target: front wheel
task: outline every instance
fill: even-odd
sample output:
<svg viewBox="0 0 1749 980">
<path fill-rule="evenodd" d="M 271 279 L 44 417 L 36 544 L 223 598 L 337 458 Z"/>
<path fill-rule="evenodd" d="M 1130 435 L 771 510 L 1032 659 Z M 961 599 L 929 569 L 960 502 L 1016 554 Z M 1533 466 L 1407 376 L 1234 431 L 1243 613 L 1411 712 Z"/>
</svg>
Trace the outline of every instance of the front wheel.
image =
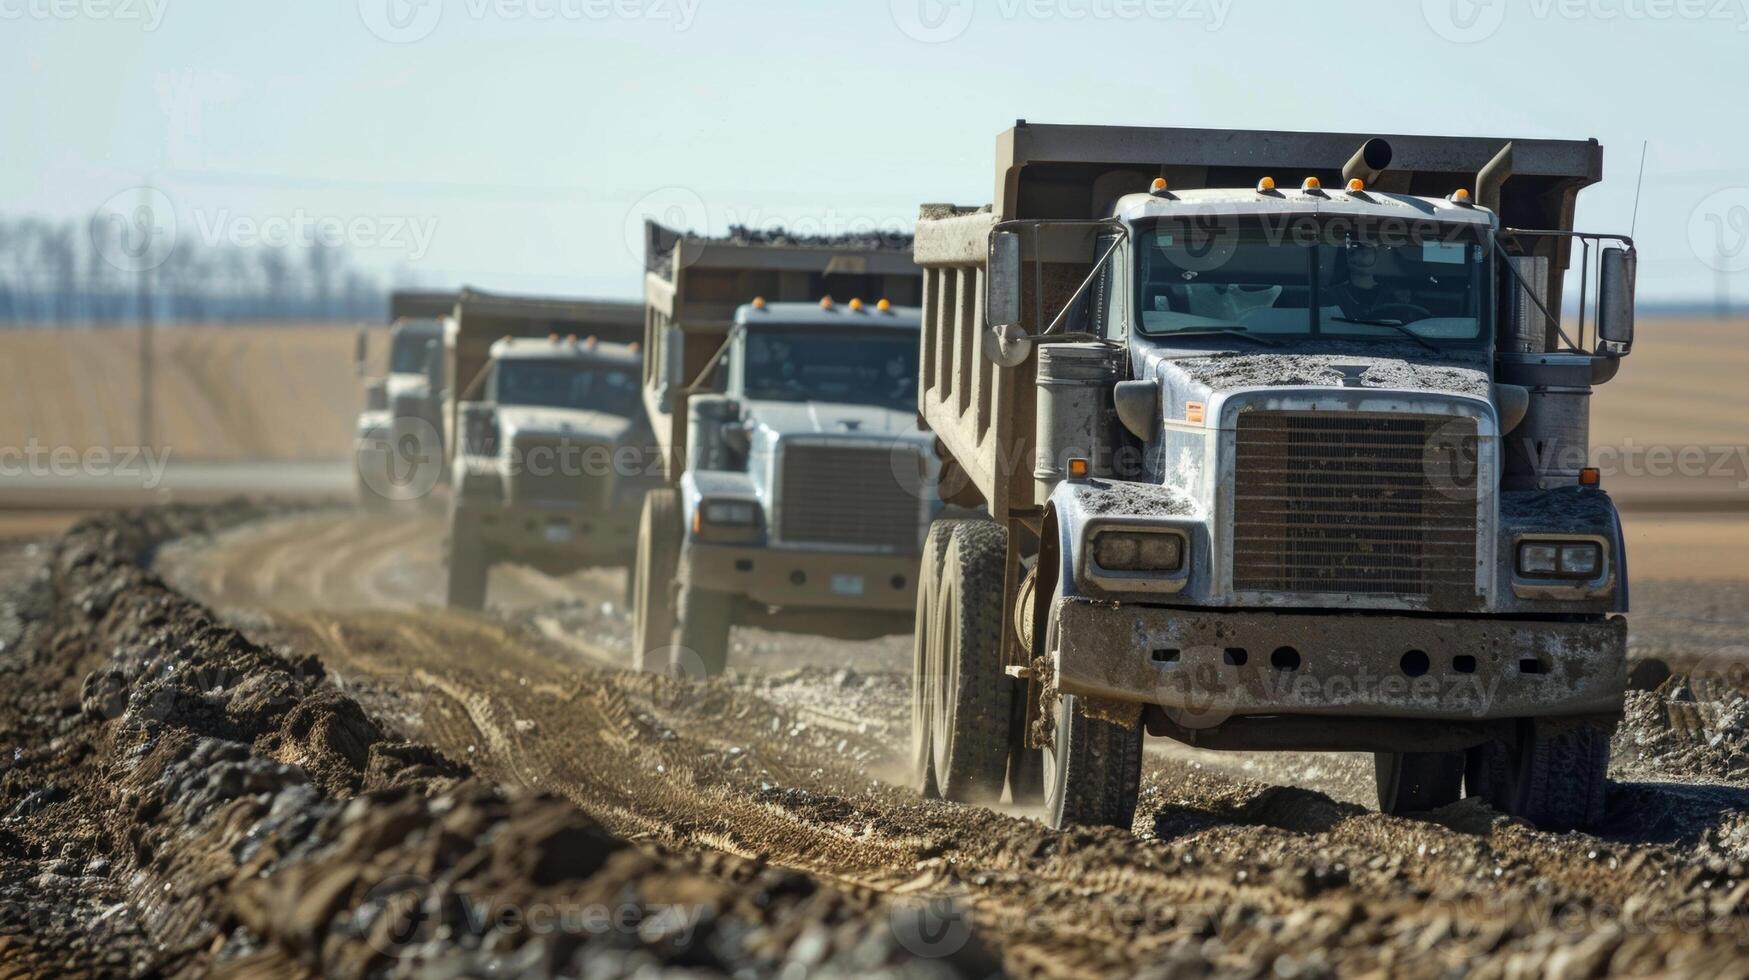
<svg viewBox="0 0 1749 980">
<path fill-rule="evenodd" d="M 1057 830 L 1075 826 L 1108 826 L 1128 830 L 1134 822 L 1140 787 L 1143 734 L 1139 726 L 1131 729 L 1107 720 L 1089 717 L 1076 697 L 1063 694 L 1057 707 L 1057 721 L 1052 745 L 1043 751 L 1043 766 L 1048 823 Z"/>
<path fill-rule="evenodd" d="M 480 540 L 477 530 L 468 522 L 452 514 L 451 521 L 446 590 L 446 602 L 449 608 L 479 611 L 484 609 L 491 558 L 486 545 Z"/>
<path fill-rule="evenodd" d="M 673 646 L 675 624 L 674 593 L 683 533 L 677 492 L 670 489 L 649 491 L 646 496 L 640 520 L 634 580 L 632 665 L 634 669 L 659 673 L 668 670 L 669 649 Z"/>
<path fill-rule="evenodd" d="M 1392 815 L 1430 811 L 1457 802 L 1461 796 L 1465 767 L 1464 752 L 1377 752 L 1374 757 L 1380 811 Z"/>
<path fill-rule="evenodd" d="M 1521 719 L 1512 737 L 1487 743 L 1469 751 L 1466 762 L 1466 786 L 1469 795 L 1481 797 L 1499 812 L 1528 820 L 1541 829 L 1552 831 L 1585 830 L 1598 826 L 1604 818 L 1607 769 L 1615 722 L 1583 719 Z"/>
<path fill-rule="evenodd" d="M 719 676 L 725 672 L 730 640 L 733 597 L 725 593 L 713 592 L 688 585 L 681 588 L 678 606 L 678 625 L 675 636 L 676 642 L 671 651 L 670 672 L 673 676 L 696 679 Z"/>
</svg>

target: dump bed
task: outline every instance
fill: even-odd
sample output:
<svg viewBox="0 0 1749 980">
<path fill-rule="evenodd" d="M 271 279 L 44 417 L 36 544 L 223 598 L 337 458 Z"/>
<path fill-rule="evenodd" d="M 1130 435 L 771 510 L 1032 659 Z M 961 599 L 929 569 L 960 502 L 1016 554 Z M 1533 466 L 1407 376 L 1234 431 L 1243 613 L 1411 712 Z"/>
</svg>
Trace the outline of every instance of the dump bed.
<svg viewBox="0 0 1749 980">
<path fill-rule="evenodd" d="M 445 334 L 446 386 L 450 393 L 446 414 L 446 435 L 455 433 L 459 401 L 476 397 L 469 389 L 476 388 L 490 362 L 491 345 L 506 337 L 593 336 L 604 342 L 630 344 L 642 340 L 642 311 L 636 302 L 500 295 L 464 288 L 450 311 Z M 446 439 L 445 445 L 454 445 L 453 439 Z"/>
<path fill-rule="evenodd" d="M 404 319 L 437 319 L 451 315 L 459 297 L 455 292 L 404 290 L 391 293 L 389 319 L 391 323 Z"/>
<path fill-rule="evenodd" d="M 1155 177 L 1165 177 L 1174 190 L 1253 187 L 1266 175 L 1294 187 L 1309 175 L 1337 187 L 1347 173 L 1364 172 L 1371 190 L 1442 198 L 1459 188 L 1474 188 L 1479 203 L 1494 208 L 1507 228 L 1571 231 L 1577 192 L 1602 178 L 1602 149 L 1597 142 L 1365 134 L 1037 125 L 1022 123 L 997 138 L 994 204 L 979 210 L 927 204 L 918 221 L 915 255 L 924 272 L 921 413 L 999 519 L 1022 517 L 1037 511 L 1033 475 L 1034 358 L 1007 369 L 984 357 L 986 265 L 990 234 L 1001 222 L 1038 219 L 1086 221 L 1107 217 L 1119 196 L 1145 190 Z M 1022 323 L 1048 323 L 1067 303 L 1095 260 L 1093 228 L 1083 225 L 1036 237 L 1023 233 L 1026 277 L 1022 285 Z M 1567 267 L 1569 244 L 1564 238 L 1526 240 L 1531 253 L 1544 256 L 1552 266 L 1543 298 L 1550 309 L 1560 309 L 1560 273 Z M 1389 147 L 1389 165 L 1372 172 L 1359 150 L 1380 137 Z"/>
<path fill-rule="evenodd" d="M 711 362 L 732 327 L 736 309 L 760 296 L 770 302 L 813 302 L 830 295 L 843 302 L 859 297 L 871 303 L 884 298 L 897 305 L 916 305 L 921 295 L 920 273 L 912 259 L 912 237 L 891 235 L 817 237 L 735 229 L 727 237 L 706 237 L 646 223 L 645 340 L 644 390 L 646 403 L 671 482 L 678 479 L 685 453 L 688 389 Z"/>
</svg>

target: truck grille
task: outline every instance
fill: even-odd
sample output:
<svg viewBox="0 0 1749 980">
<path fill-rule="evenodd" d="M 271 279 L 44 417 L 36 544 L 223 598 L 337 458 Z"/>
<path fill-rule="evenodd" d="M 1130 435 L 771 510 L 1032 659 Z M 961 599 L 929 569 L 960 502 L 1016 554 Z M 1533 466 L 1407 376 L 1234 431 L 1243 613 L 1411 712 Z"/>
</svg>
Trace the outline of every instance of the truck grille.
<svg viewBox="0 0 1749 980">
<path fill-rule="evenodd" d="M 788 444 L 782 454 L 779 505 L 779 537 L 785 543 L 834 545 L 913 554 L 919 549 L 921 502 L 914 489 L 900 484 L 898 466 L 915 465 L 921 469 L 921 459 L 915 451 L 882 446 L 869 448 Z"/>
<path fill-rule="evenodd" d="M 1475 594 L 1478 505 L 1476 470 L 1477 425 L 1473 418 L 1362 413 L 1300 412 L 1251 412 L 1240 415 L 1237 431 L 1233 584 L 1234 589 L 1441 598 L 1460 604 Z"/>
<path fill-rule="evenodd" d="M 518 438 L 513 442 L 515 455 L 510 483 L 511 503 L 517 505 L 554 505 L 583 508 L 599 506 L 606 500 L 611 478 L 602 471 L 612 455 L 594 444 L 551 438 Z"/>
</svg>

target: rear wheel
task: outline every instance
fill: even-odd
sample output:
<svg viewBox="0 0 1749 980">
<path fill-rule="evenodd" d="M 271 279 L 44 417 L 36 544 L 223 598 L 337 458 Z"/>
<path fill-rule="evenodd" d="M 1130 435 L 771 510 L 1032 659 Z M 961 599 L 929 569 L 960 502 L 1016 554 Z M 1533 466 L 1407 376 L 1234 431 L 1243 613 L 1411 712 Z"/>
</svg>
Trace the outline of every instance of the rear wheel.
<svg viewBox="0 0 1749 980">
<path fill-rule="evenodd" d="M 646 496 L 639 526 L 638 547 L 634 570 L 633 631 L 633 669 L 664 673 L 668 668 L 669 649 L 673 646 L 675 625 L 674 592 L 683 533 L 679 511 L 678 493 L 670 489 L 651 490 Z"/>
<path fill-rule="evenodd" d="M 720 676 L 725 672 L 729 646 L 733 597 L 727 594 L 687 586 L 681 588 L 678 606 L 678 625 L 669 665 L 670 673 L 674 676 L 691 678 Z"/>
<path fill-rule="evenodd" d="M 487 547 L 480 539 L 476 528 L 452 511 L 450 523 L 450 537 L 446 589 L 446 601 L 449 608 L 479 611 L 484 609 L 491 558 Z"/>
<path fill-rule="evenodd" d="M 931 654 L 935 602 L 944 560 L 955 522 L 937 521 L 931 526 L 920 563 L 913 633 L 913 665 L 911 711 L 912 758 L 914 781 L 919 793 L 926 798 L 938 798 L 939 790 L 934 773 L 931 722 L 934 711 L 934 670 Z"/>
<path fill-rule="evenodd" d="M 1521 719 L 1513 738 L 1494 741 L 1468 751 L 1465 780 L 1469 795 L 1482 797 L 1497 811 L 1528 820 L 1541 829 L 1553 831 L 1593 829 L 1603 821 L 1610 744 L 1616 722 L 1581 719 Z"/>
<path fill-rule="evenodd" d="M 1465 767 L 1465 755 L 1461 752 L 1408 752 L 1400 753 L 1378 752 L 1375 756 L 1375 768 L 1380 811 L 1394 815 L 1433 810 L 1457 802 L 1461 796 Z"/>
<path fill-rule="evenodd" d="M 927 688 L 932 709 L 929 719 L 930 762 L 941 797 L 958 802 L 999 803 L 1007 776 L 1013 691 L 1003 671 L 1001 625 L 1008 532 L 991 522 L 964 522 L 953 528 L 932 605 L 928 637 Z"/>
</svg>

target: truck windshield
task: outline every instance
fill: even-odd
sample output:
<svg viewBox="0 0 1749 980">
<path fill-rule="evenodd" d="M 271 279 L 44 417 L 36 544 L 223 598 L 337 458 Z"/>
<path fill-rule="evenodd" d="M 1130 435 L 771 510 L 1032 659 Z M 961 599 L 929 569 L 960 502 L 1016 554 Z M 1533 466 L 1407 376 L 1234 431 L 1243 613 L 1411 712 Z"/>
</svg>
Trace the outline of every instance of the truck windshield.
<svg viewBox="0 0 1749 980">
<path fill-rule="evenodd" d="M 746 336 L 742 386 L 748 399 L 797 402 L 812 401 L 866 405 L 915 412 L 917 404 L 918 339 L 909 332 L 892 331 L 891 335 L 846 334 L 839 331 L 750 330 Z"/>
<path fill-rule="evenodd" d="M 1488 340 L 1486 250 L 1473 227 L 1427 221 L 1365 221 L 1334 217 L 1244 224 L 1167 220 L 1137 230 L 1137 329 L 1148 336 L 1242 330 L 1263 337 L 1330 337 L 1347 339 L 1412 340 L 1439 346 L 1478 346 Z"/>
<path fill-rule="evenodd" d="M 507 360 L 499 363 L 496 368 L 493 400 L 500 405 L 556 408 L 602 412 L 630 418 L 641 408 L 639 380 L 635 371 L 584 362 Z"/>
<path fill-rule="evenodd" d="M 402 374 L 423 374 L 426 370 L 428 344 L 435 339 L 431 336 L 410 331 L 397 331 L 393 337 L 391 349 L 391 373 Z"/>
</svg>

